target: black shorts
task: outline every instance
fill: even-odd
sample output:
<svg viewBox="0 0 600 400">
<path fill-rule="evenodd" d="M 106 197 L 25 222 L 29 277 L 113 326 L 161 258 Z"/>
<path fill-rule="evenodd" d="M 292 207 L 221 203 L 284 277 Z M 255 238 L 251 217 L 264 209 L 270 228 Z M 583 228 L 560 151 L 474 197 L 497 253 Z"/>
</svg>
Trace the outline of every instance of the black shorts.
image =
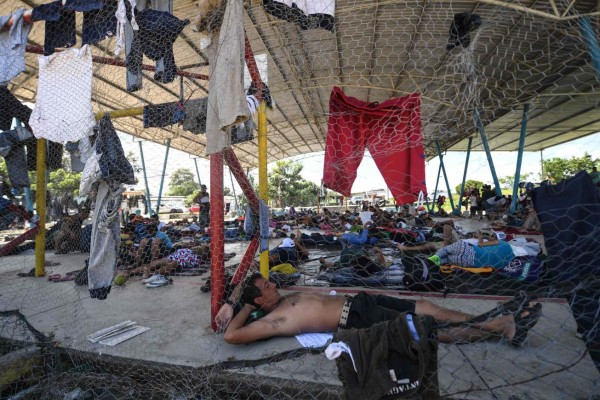
<svg viewBox="0 0 600 400">
<path fill-rule="evenodd" d="M 401 312 L 415 312 L 416 301 L 412 300 L 408 300 L 382 295 L 370 295 L 364 292 L 361 292 L 353 298 L 349 311 L 346 328 L 354 328 L 358 329 L 367 328 L 377 323 L 395 319 Z"/>
</svg>

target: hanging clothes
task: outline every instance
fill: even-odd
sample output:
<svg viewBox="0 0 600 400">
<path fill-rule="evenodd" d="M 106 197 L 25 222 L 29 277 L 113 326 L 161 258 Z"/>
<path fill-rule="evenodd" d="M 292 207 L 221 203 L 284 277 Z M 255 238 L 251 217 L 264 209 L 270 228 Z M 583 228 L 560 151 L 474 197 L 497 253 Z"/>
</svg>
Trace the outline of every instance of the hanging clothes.
<svg viewBox="0 0 600 400">
<path fill-rule="evenodd" d="M 265 101 L 268 108 L 271 109 L 273 108 L 273 102 L 270 91 L 269 87 L 263 82 L 262 85 L 262 89 L 260 95 L 261 99 Z M 258 94 L 258 89 L 255 83 L 253 82 L 252 81 L 247 91 L 247 95 L 250 96 L 254 96 Z M 249 107 L 252 112 L 252 108 L 250 105 Z"/>
<path fill-rule="evenodd" d="M 46 56 L 53 54 L 56 48 L 69 48 L 76 44 L 76 24 L 75 11 L 63 8 L 62 1 L 58 0 L 53 2 L 40 5 L 32 9 L 32 21 L 45 21 L 44 52 Z"/>
<path fill-rule="evenodd" d="M 260 245 L 260 252 L 269 250 L 268 245 L 268 241 L 270 237 L 270 224 L 269 226 L 270 218 L 270 211 L 268 206 L 262 198 L 259 202 L 259 223 Z"/>
<path fill-rule="evenodd" d="M 171 83 L 177 76 L 177 70 L 173 50 L 174 43 L 184 27 L 190 23 L 189 19 L 181 20 L 166 11 L 159 11 L 151 9 L 145 9 L 134 14 L 139 29 L 131 34 L 133 38 L 129 47 L 126 40 L 127 64 L 127 70 L 130 74 L 127 79 L 127 91 L 135 91 L 141 89 L 141 76 L 143 55 L 157 62 L 154 79 L 163 83 Z"/>
<path fill-rule="evenodd" d="M 57 142 L 77 141 L 88 134 L 95 124 L 95 118 L 92 108 L 91 100 L 92 90 L 92 56 L 91 49 L 87 44 L 80 48 L 75 48 L 48 56 L 39 56 L 39 72 L 37 100 L 29 122 L 35 136 Z M 60 98 L 64 101 L 56 101 Z"/>
<path fill-rule="evenodd" d="M 79 191 L 80 196 L 84 196 L 91 192 L 92 186 L 101 178 L 100 165 L 99 167 L 100 154 L 96 153 L 96 145 L 91 143 L 90 139 L 86 137 L 80 141 L 79 148 L 82 159 L 85 165 L 81 177 Z"/>
<path fill-rule="evenodd" d="M 0 88 L 0 130 L 10 130 L 12 126 L 13 118 L 16 118 L 24 122 L 28 122 L 32 112 L 30 108 L 24 105 L 9 91 L 7 87 L 2 85 Z"/>
<path fill-rule="evenodd" d="M 144 128 L 169 126 L 180 122 L 184 120 L 185 116 L 184 106 L 179 102 L 172 102 L 163 104 L 147 105 L 143 107 L 143 124 Z"/>
<path fill-rule="evenodd" d="M 0 156 L 4 157 L 8 175 L 12 187 L 16 188 L 29 187 L 30 183 L 26 167 L 25 169 L 26 159 L 25 149 L 20 139 L 19 134 L 16 130 L 12 130 L 8 131 L 0 132 Z"/>
<path fill-rule="evenodd" d="M 136 6 L 136 0 L 128 0 L 130 7 L 130 13 L 127 12 L 127 7 L 124 0 L 119 0 L 116 12 L 115 13 L 115 17 L 117 21 L 116 30 L 117 43 L 114 52 L 115 55 L 119 55 L 125 44 L 125 34 L 126 30 L 131 30 L 129 34 L 130 38 L 128 46 L 130 46 L 133 38 L 133 30 L 138 30 L 139 28 L 135 20 L 135 13 L 133 10 Z M 132 17 L 130 22 L 127 17 L 128 13 Z"/>
<path fill-rule="evenodd" d="M 82 172 L 85 166 L 81 159 L 79 148 L 79 144 L 76 142 L 66 142 L 65 149 L 69 152 L 70 160 L 71 172 L 75 173 Z"/>
<path fill-rule="evenodd" d="M 106 114 L 98 123 L 94 129 L 97 136 L 95 144 L 96 152 L 100 155 L 99 164 L 102 179 L 106 181 L 110 180 L 115 182 L 129 184 L 135 184 L 136 182 L 133 169 L 123 150 L 121 143 L 108 114 Z"/>
<path fill-rule="evenodd" d="M 83 13 L 82 40 L 82 44 L 93 44 L 116 34 L 117 26 L 117 19 L 116 15 L 117 7 L 117 0 L 104 0 L 100 8 L 90 10 Z M 90 4 L 94 2 L 86 2 Z"/>
<path fill-rule="evenodd" d="M 263 5 L 266 12 L 278 18 L 295 23 L 303 30 L 314 29 L 325 29 L 333 32 L 335 21 L 334 15 L 335 11 L 335 0 L 317 0 L 309 1 L 287 0 L 276 1 L 272 0 L 264 0 Z"/>
<path fill-rule="evenodd" d="M 218 152 L 231 145 L 231 127 L 247 120 L 249 116 L 243 84 L 244 69 L 245 39 L 244 27 L 242 23 L 244 16 L 243 0 L 228 0 L 223 19 L 223 23 L 219 32 L 212 35 L 212 43 L 209 50 L 210 79 L 209 84 L 210 89 L 208 98 L 206 151 L 207 155 Z"/>
<path fill-rule="evenodd" d="M 119 182 L 110 181 L 99 181 L 92 224 L 92 231 L 90 253 L 88 268 L 88 287 L 92 298 L 104 300 L 110 292 L 115 269 L 117 264 L 120 244 L 120 219 L 118 211 L 121 203 L 123 187 Z"/>
<path fill-rule="evenodd" d="M 254 136 L 253 132 L 258 128 L 252 119 L 247 119 L 244 123 L 236 125 L 237 126 L 232 127 L 231 134 L 231 144 L 235 144 L 244 142 L 252 140 Z"/>
<path fill-rule="evenodd" d="M 9 81 L 25 70 L 25 51 L 27 40 L 32 24 L 25 23 L 23 17 L 25 9 L 20 8 L 11 15 L 5 16 L 0 16 L 0 27 L 4 27 L 11 17 L 13 20 L 10 30 L 0 31 L 0 54 L 3 54 L 0 58 L 0 85 L 7 85 Z"/>
<path fill-rule="evenodd" d="M 476 14 L 472 14 L 468 12 L 464 12 L 455 14 L 449 30 L 449 39 L 446 47 L 448 51 L 455 47 L 462 46 L 464 49 L 470 45 L 470 32 L 482 25 L 482 20 L 480 16 Z"/>
<path fill-rule="evenodd" d="M 398 203 L 410 203 L 416 201 L 420 192 L 426 193 L 425 172 L 425 158 L 422 141 L 420 106 L 420 95 L 416 93 L 404 97 L 391 99 L 381 103 L 369 103 L 345 95 L 339 87 L 334 87 L 330 97 L 328 131 L 325 153 L 323 181 L 323 185 L 347 197 L 351 196 L 351 189 L 364 154 L 365 147 L 368 149 L 392 194 Z"/>
<path fill-rule="evenodd" d="M 47 142 L 46 165 L 46 169 L 49 171 L 53 171 L 62 168 L 63 146 L 62 144 L 49 141 Z M 26 163 L 28 171 L 37 171 L 37 140 L 33 137 L 24 141 L 24 143 L 27 149 L 27 159 Z"/>
<path fill-rule="evenodd" d="M 184 104 L 185 115 L 183 123 L 183 129 L 195 134 L 206 133 L 206 124 L 208 100 L 208 96 L 203 98 L 193 99 L 188 100 Z"/>
</svg>

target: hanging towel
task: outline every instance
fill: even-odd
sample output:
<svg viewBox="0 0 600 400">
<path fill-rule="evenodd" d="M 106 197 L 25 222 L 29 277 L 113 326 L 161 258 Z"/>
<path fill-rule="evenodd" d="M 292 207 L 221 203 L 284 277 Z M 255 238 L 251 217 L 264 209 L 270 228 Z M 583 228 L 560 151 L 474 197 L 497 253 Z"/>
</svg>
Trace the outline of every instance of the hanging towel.
<svg viewBox="0 0 600 400">
<path fill-rule="evenodd" d="M 244 60 L 245 46 L 243 21 L 244 9 L 242 0 L 228 0 L 220 32 L 214 34 L 209 54 L 209 63 L 211 68 L 209 85 L 210 89 L 208 99 L 206 153 L 208 155 L 219 152 L 225 148 L 230 147 L 231 141 L 230 135 L 231 127 L 247 120 L 249 115 L 243 85 Z"/>
</svg>

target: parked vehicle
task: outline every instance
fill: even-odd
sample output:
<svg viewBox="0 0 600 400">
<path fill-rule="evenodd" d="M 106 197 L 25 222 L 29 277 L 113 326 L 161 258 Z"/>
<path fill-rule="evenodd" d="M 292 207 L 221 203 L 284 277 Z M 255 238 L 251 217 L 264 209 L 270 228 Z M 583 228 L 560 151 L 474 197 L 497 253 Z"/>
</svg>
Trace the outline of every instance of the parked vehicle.
<svg viewBox="0 0 600 400">
<path fill-rule="evenodd" d="M 353 196 L 350 200 L 350 204 L 358 205 L 362 205 L 365 200 L 365 198 L 361 196 Z"/>
</svg>

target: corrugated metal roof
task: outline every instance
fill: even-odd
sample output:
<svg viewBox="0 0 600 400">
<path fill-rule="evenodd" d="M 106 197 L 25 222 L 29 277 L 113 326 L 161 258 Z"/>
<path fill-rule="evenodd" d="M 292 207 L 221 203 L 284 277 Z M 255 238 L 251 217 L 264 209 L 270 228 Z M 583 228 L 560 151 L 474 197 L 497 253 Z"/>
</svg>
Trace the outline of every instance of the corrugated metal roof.
<svg viewBox="0 0 600 400">
<path fill-rule="evenodd" d="M 259 1 L 246 2 L 245 28 L 255 54 L 266 54 L 268 62 L 268 84 L 276 106 L 268 112 L 268 155 L 270 161 L 323 150 L 326 142 L 329 94 L 334 85 L 342 87 L 346 94 L 370 102 L 380 102 L 414 92 L 421 92 L 423 130 L 427 156 L 436 156 L 435 140 L 446 150 L 466 150 L 466 137 L 474 137 L 474 149 L 482 149 L 472 114 L 475 108 L 480 112 L 492 150 L 517 150 L 523 105 L 531 104 L 525 150 L 539 150 L 600 131 L 600 116 L 597 112 L 599 82 L 579 27 L 579 17 L 596 11 L 596 0 L 562 1 L 413 1 L 385 0 L 379 1 L 337 0 L 335 12 L 336 22 L 335 31 L 315 30 L 302 31 L 298 26 L 267 14 Z M 187 78 L 166 85 L 152 81 L 152 72 L 145 72 L 144 89 L 130 94 L 125 89 L 125 68 L 98 64 L 94 70 L 93 103 L 96 111 L 107 111 L 178 100 L 181 82 L 185 98 L 205 97 L 209 82 Z M 183 131 L 180 126 L 144 129 L 140 117 L 115 119 L 116 128 L 140 138 L 160 143 L 171 137 L 173 147 L 203 157 L 205 136 Z M 208 74 L 207 58 L 201 50 L 200 36 L 189 25 L 175 43 L 176 65 L 192 73 Z M 471 45 L 466 49 L 446 50 L 449 29 L 454 13 L 471 12 L 482 17 L 483 25 L 471 34 Z M 12 81 L 10 90 L 23 100 L 34 102 L 37 88 L 37 55 L 27 54 L 27 71 Z M 243 166 L 253 167 L 257 164 L 257 140 L 233 146 Z M 195 1 L 174 0 L 174 14 L 180 18 L 193 18 L 196 13 Z M 4 15 L 19 7 L 29 8 L 46 1 L 21 0 L 0 3 L 0 14 Z M 114 37 L 93 47 L 95 56 L 112 57 L 115 43 Z M 29 37 L 30 45 L 43 45 L 44 25 L 36 22 Z M 598 21 L 594 15 L 590 20 L 597 36 Z"/>
</svg>

